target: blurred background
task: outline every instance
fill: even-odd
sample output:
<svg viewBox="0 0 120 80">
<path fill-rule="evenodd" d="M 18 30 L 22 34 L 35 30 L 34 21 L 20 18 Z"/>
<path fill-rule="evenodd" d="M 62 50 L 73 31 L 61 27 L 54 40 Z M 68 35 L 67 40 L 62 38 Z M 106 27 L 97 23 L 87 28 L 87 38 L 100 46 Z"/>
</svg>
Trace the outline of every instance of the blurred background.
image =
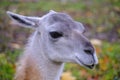
<svg viewBox="0 0 120 80">
<path fill-rule="evenodd" d="M 11 11 L 22 15 L 31 16 L 41 16 L 45 14 L 51 10 L 51 9 L 60 12 L 64 12 L 69 14 L 74 20 L 79 21 L 85 25 L 86 31 L 85 36 L 87 36 L 91 41 L 94 45 L 96 49 L 97 55 L 99 59 L 99 63 L 96 67 L 95 69 L 91 70 L 87 69 L 76 64 L 66 63 L 65 68 L 61 78 L 61 80 L 120 80 L 120 0 L 0 0 L 0 80 L 13 80 L 14 73 L 16 68 L 15 64 L 19 55 L 20 55 L 23 49 L 23 48 L 27 41 L 27 39 L 33 31 L 30 29 L 26 29 L 13 24 L 13 23 L 6 14 L 6 11 Z"/>
</svg>

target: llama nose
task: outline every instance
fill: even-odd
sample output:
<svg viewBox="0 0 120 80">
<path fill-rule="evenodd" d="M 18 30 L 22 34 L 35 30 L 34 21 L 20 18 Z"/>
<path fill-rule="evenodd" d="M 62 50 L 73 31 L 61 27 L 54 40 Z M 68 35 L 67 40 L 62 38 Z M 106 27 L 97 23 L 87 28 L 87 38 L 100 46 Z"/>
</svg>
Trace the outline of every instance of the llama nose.
<svg viewBox="0 0 120 80">
<path fill-rule="evenodd" d="M 84 49 L 84 52 L 88 54 L 93 54 L 94 52 L 94 50 L 92 49 Z"/>
<path fill-rule="evenodd" d="M 88 54 L 93 54 L 94 52 L 94 48 L 90 42 L 89 42 L 87 43 L 86 43 L 85 47 L 84 52 Z"/>
</svg>

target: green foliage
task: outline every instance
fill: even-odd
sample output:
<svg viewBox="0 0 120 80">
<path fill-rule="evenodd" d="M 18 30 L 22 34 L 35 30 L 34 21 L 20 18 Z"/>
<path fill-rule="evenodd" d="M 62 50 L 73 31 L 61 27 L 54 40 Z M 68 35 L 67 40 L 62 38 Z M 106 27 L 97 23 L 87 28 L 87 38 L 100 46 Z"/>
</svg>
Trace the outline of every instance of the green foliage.
<svg viewBox="0 0 120 80">
<path fill-rule="evenodd" d="M 14 69 L 14 64 L 10 63 L 6 58 L 5 54 L 0 54 L 0 80 L 13 80 L 13 75 L 15 70 Z"/>
<path fill-rule="evenodd" d="M 20 52 L 21 51 L 16 50 L 18 51 L 10 52 L 9 51 L 6 53 L 0 53 L 0 80 L 13 80 L 13 78 L 15 71 L 15 67 L 16 69 L 15 65 L 16 59 L 18 55 Z"/>
</svg>

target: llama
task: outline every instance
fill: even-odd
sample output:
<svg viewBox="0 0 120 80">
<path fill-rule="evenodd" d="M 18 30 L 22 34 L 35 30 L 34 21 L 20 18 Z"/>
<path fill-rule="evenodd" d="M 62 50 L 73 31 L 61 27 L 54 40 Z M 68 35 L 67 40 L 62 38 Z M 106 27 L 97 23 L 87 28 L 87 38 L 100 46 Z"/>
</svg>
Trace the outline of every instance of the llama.
<svg viewBox="0 0 120 80">
<path fill-rule="evenodd" d="M 84 26 L 79 22 L 73 20 L 68 14 L 64 13 L 56 12 L 52 10 L 50 12 L 45 15 L 41 17 L 30 17 L 21 15 L 11 12 L 8 11 L 7 13 L 12 20 L 19 25 L 24 27 L 31 28 L 35 30 L 33 34 L 30 36 L 29 41 L 24 51 L 22 56 L 21 56 L 18 64 L 17 67 L 15 78 L 15 80 L 60 80 L 60 76 L 62 72 L 64 67 L 64 63 L 68 62 L 75 63 L 88 68 L 92 69 L 98 62 L 97 56 L 96 55 L 95 50 L 93 46 L 90 42 L 83 34 L 83 33 L 85 30 Z"/>
</svg>

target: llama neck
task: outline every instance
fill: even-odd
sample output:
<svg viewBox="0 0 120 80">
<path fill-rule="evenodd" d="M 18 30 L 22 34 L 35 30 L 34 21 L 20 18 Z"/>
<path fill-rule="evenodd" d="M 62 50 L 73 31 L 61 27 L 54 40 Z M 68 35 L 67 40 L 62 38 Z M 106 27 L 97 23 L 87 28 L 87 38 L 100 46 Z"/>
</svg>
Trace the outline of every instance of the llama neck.
<svg viewBox="0 0 120 80">
<path fill-rule="evenodd" d="M 40 66 L 38 67 L 43 80 L 60 80 L 60 77 L 63 70 L 64 64 L 65 63 L 56 63 L 48 59 L 44 52 L 42 48 L 42 45 L 39 40 L 40 38 L 39 39 L 40 35 L 36 34 L 38 33 L 36 31 L 32 37 L 31 35 L 31 40 L 32 38 L 31 43 L 32 44 L 29 44 L 27 51 L 28 49 L 31 53 L 29 54 L 33 56 L 31 57 L 35 58 L 33 59 L 37 61 L 35 62 L 39 64 L 36 65 Z"/>
</svg>

